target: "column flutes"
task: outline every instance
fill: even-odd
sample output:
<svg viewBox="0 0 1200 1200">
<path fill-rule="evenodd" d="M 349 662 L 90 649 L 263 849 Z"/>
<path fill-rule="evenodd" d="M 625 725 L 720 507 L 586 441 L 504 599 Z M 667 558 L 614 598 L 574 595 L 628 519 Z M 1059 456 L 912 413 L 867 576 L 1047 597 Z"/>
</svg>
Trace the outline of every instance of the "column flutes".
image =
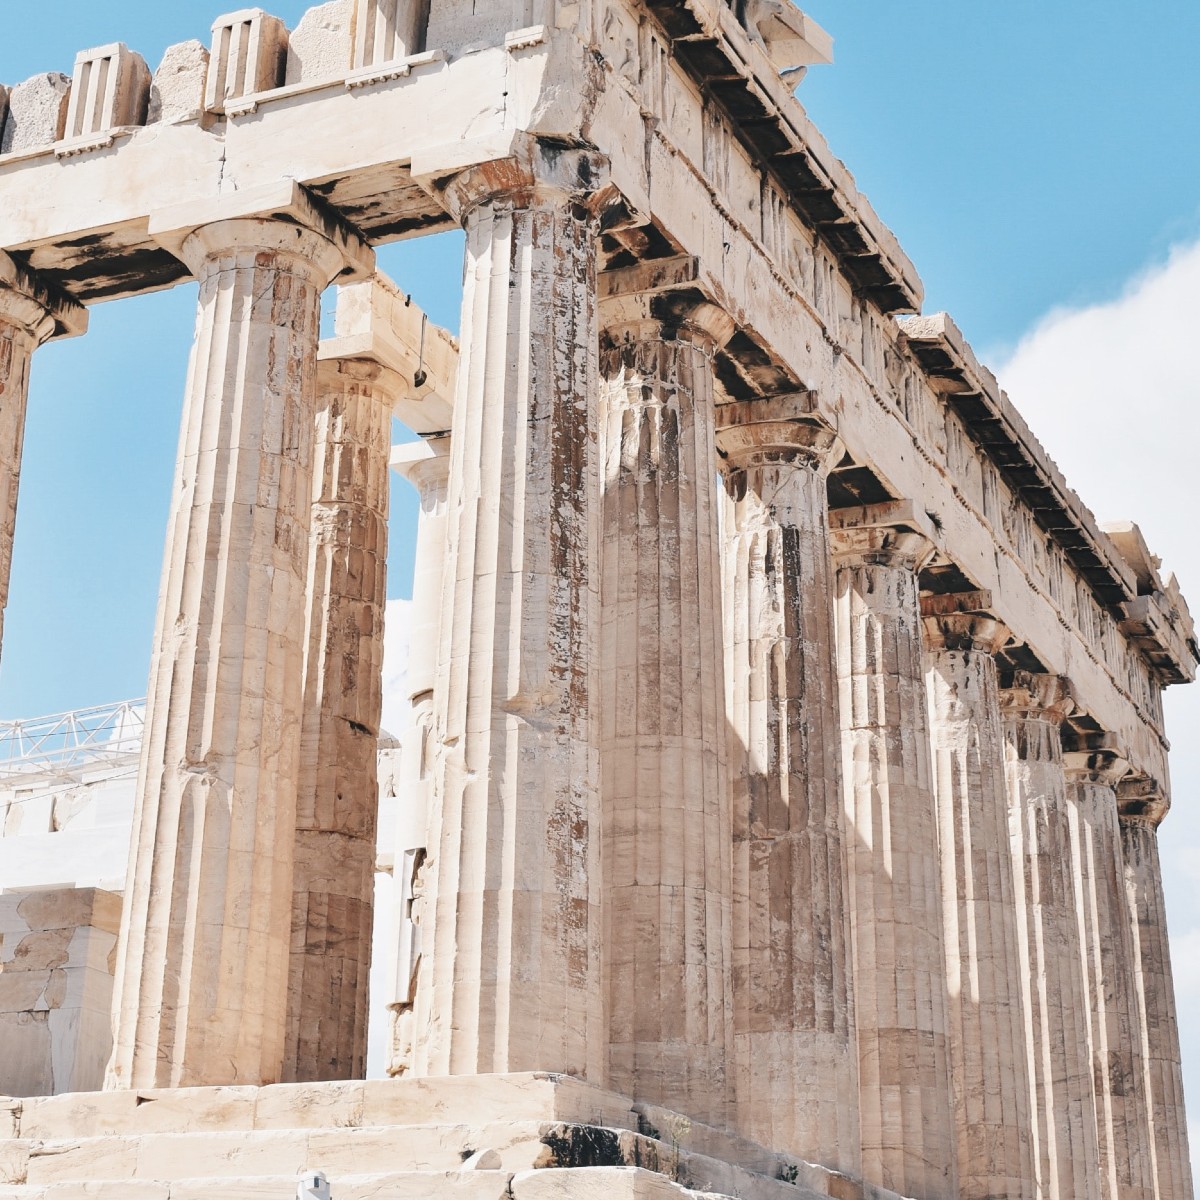
<svg viewBox="0 0 1200 1200">
<path fill-rule="evenodd" d="M 1155 781 L 1144 776 L 1131 776 L 1119 783 L 1117 791 L 1127 902 L 1136 945 L 1136 984 L 1140 1000 L 1147 1065 L 1147 1086 L 1155 1152 L 1157 1196 L 1160 1200 L 1192 1200 L 1194 1194 L 1183 1089 L 1179 1035 L 1158 841 L 1158 828 L 1170 809 L 1170 800 Z"/>
<path fill-rule="evenodd" d="M 373 915 L 378 799 L 377 762 L 382 700 L 382 669 L 392 404 L 403 381 L 385 368 L 367 359 L 323 359 L 319 365 L 311 524 L 307 570 L 309 611 L 293 877 L 292 934 L 284 1080 L 314 1081 L 364 1078 Z"/>
<path fill-rule="evenodd" d="M 840 785 L 840 749 L 827 491 L 827 474 L 844 452 L 835 434 L 815 420 L 796 418 L 808 408 L 806 396 L 786 396 L 721 406 L 718 440 L 727 461 L 724 540 L 730 772 L 733 788 L 733 910 L 734 1032 L 738 1132 L 773 1147 L 856 1174 L 860 1171 L 857 1068 L 844 833 Z"/>
<path fill-rule="evenodd" d="M 1065 753 L 1069 799 L 1074 803 L 1076 827 L 1074 868 L 1079 888 L 1081 930 L 1088 967 L 1094 1079 L 1103 1200 L 1149 1200 L 1154 1194 L 1153 1148 L 1148 1121 L 1143 1038 L 1136 986 L 1136 950 L 1125 892 L 1124 868 L 1115 788 L 1128 772 L 1128 764 L 1112 734 L 1083 735 L 1081 748 Z"/>
<path fill-rule="evenodd" d="M 905 528 L 867 527 L 840 529 L 834 535 L 837 568 L 838 668 L 842 707 L 844 788 L 850 872 L 864 1179 L 899 1193 L 937 1200 L 956 1199 L 958 1170 L 951 1083 L 936 814 L 933 790 L 918 578 L 935 547 L 921 532 Z"/>
<path fill-rule="evenodd" d="M 1065 678 L 1021 671 L 1002 692 L 1009 822 L 1020 924 L 1019 931 L 1028 1014 L 1031 1103 L 1036 1122 L 1037 1164 L 1042 1195 L 1048 1200 L 1068 1200 L 1101 1195 L 1091 1054 L 1087 973 L 1080 933 L 1072 843 L 1072 815 L 1067 797 L 1062 748 L 1062 723 L 1075 707 Z"/>
<path fill-rule="evenodd" d="M 938 807 L 951 1057 L 957 1115 L 961 1200 L 1032 1200 L 1035 1190 L 1032 1120 L 1013 864 L 1009 842 L 1003 744 L 995 654 L 1008 638 L 1005 628 L 984 613 L 945 611 L 958 603 L 954 597 L 934 597 L 931 607 L 943 610 L 925 617 L 935 788 Z"/>
<path fill-rule="evenodd" d="M 0 251 L 0 645 L 2 649 L 4 611 L 8 600 L 31 362 L 34 350 L 56 335 L 80 335 L 87 327 L 87 312 L 72 301 L 50 294 L 33 276 Z"/>
<path fill-rule="evenodd" d="M 347 264 L 345 246 L 299 223 L 247 218 L 202 225 L 183 240 L 179 252 L 199 282 L 199 303 L 159 604 L 114 1003 L 115 1044 L 107 1081 L 112 1088 L 267 1083 L 280 1079 L 284 1057 L 305 636 L 320 293 Z"/>
<path fill-rule="evenodd" d="M 718 309 L 701 307 L 670 326 L 651 319 L 605 327 L 601 350 L 602 405 L 601 694 L 601 768 L 604 826 L 605 952 L 608 972 L 609 1086 L 637 1100 L 660 1104 L 712 1125 L 726 1125 L 731 1014 L 729 968 L 730 840 L 724 748 L 724 688 L 713 410 L 713 352 L 732 334 L 733 322 Z"/>
<path fill-rule="evenodd" d="M 444 200 L 465 226 L 467 239 L 460 363 L 454 413 L 439 686 L 435 693 L 435 795 L 430 837 L 432 892 L 429 987 L 418 992 L 418 1074 L 551 1070 L 601 1080 L 605 1055 L 600 909 L 597 695 L 598 538 L 596 243 L 598 223 L 590 203 L 603 183 L 604 161 L 589 152 L 530 147 L 526 161 L 508 160 L 468 170 L 445 185 Z"/>
</svg>

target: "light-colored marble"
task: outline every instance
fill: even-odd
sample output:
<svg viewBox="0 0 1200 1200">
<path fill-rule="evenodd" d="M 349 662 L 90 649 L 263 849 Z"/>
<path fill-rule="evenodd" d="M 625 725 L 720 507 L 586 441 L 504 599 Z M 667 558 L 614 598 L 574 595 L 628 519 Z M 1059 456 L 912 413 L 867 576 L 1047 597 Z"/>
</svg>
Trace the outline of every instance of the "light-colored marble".
<svg viewBox="0 0 1200 1200">
<path fill-rule="evenodd" d="M 733 934 L 736 1127 L 747 1136 L 854 1174 L 860 1170 L 857 1077 L 847 866 L 840 787 L 840 737 L 826 479 L 843 452 L 837 438 L 819 423 L 795 420 L 796 397 L 724 405 L 718 411 L 719 445 L 725 458 L 724 579 L 730 771 L 733 806 Z"/>
<path fill-rule="evenodd" d="M 156 631 L 114 1007 L 115 1045 L 107 1085 L 118 1088 L 271 1082 L 280 1079 L 284 1062 L 301 714 L 303 705 L 320 292 L 347 264 L 344 252 L 321 233 L 297 223 L 244 218 L 200 226 L 184 238 L 179 252 L 200 283 L 196 338 L 189 375 Z"/>
<path fill-rule="evenodd" d="M 878 1185 L 931 1200 L 956 1200 L 958 1173 L 942 927 L 942 880 L 939 869 L 937 816 L 933 791 L 918 576 L 936 548 L 919 528 L 866 526 L 846 526 L 835 532 L 836 600 L 844 789 L 847 827 L 864 1177 Z"/>
<path fill-rule="evenodd" d="M 1017 672 L 1002 692 L 1009 827 L 1019 920 L 1020 972 L 1026 1010 L 1031 1112 L 1035 1113 L 1036 1163 L 1041 1194 L 1050 1200 L 1100 1195 L 1099 1153 L 1090 1036 L 1088 989 L 1072 845 L 1072 819 L 1063 766 L 1062 724 L 1075 708 L 1067 680 L 1057 676 Z"/>
<path fill-rule="evenodd" d="M 1008 640 L 1009 631 L 988 613 L 955 612 L 953 595 L 926 605 L 927 672 L 939 830 L 951 1056 L 959 1153 L 959 1181 L 961 1200 L 1032 1200 L 1036 1196 L 1033 1125 L 1013 865 L 1008 836 L 1003 740 L 995 654 Z"/>
</svg>

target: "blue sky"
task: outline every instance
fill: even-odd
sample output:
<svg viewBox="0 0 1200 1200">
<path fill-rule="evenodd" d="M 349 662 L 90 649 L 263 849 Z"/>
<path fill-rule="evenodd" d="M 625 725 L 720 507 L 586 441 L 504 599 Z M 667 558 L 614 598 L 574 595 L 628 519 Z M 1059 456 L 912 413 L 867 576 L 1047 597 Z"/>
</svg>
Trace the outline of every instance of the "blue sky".
<svg viewBox="0 0 1200 1200">
<path fill-rule="evenodd" d="M 1200 556 L 1194 532 L 1197 491 L 1193 448 L 1200 440 L 1194 297 L 1200 289 L 1199 5 L 1193 0 L 1013 0 L 1003 5 L 923 0 L 811 0 L 806 9 L 837 39 L 837 65 L 811 71 L 798 96 L 916 263 L 926 283 L 928 312 L 946 308 L 1001 375 L 1038 434 L 1101 519 L 1136 519 L 1200 606 Z M 47 347 L 36 358 L 0 687 L 0 717 L 26 716 L 143 694 L 194 301 L 192 286 L 95 310 L 88 338 Z M 42 69 L 69 72 L 77 49 L 123 39 L 155 65 L 168 43 L 207 34 L 218 7 L 210 0 L 126 0 L 116 5 L 60 0 L 52 6 L 6 4 L 0 41 L 0 80 L 12 84 Z M 1200 1063 L 1200 814 L 1200 687 L 1167 696 L 1177 801 L 1164 849 L 1186 1057 Z M 442 323 L 456 326 L 461 243 L 452 235 L 383 250 L 380 263 Z M 390 593 L 404 597 L 410 585 L 412 498 L 397 480 Z M 266 5 L 293 27 L 307 5 L 301 0 Z M 1190 1090 L 1200 1111 L 1199 1071 Z"/>
</svg>

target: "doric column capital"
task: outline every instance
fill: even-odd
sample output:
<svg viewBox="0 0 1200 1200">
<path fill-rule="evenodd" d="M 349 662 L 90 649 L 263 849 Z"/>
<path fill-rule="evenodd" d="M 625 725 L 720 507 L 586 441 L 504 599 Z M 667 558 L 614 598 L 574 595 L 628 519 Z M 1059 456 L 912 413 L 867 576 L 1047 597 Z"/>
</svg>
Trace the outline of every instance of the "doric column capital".
<svg viewBox="0 0 1200 1200">
<path fill-rule="evenodd" d="M 318 361 L 318 378 L 321 390 L 339 387 L 346 379 L 374 386 L 390 400 L 407 390 L 407 381 L 399 374 L 371 357 L 341 357 L 321 356 Z"/>
<path fill-rule="evenodd" d="M 1007 627 L 989 611 L 992 606 L 991 594 L 987 590 L 922 597 L 921 606 L 927 647 L 931 650 L 978 652 L 994 655 L 1009 641 L 1011 634 Z"/>
<path fill-rule="evenodd" d="M 861 508 L 839 509 L 830 511 L 831 547 L 837 566 L 874 565 L 895 567 L 919 573 L 937 554 L 936 532 L 929 518 L 909 501 L 896 501 Z"/>
<path fill-rule="evenodd" d="M 1129 772 L 1129 764 L 1126 750 L 1118 735 L 1107 732 L 1080 733 L 1067 726 L 1064 730 L 1064 768 L 1070 780 L 1079 783 L 1090 783 L 1114 789 Z"/>
<path fill-rule="evenodd" d="M 425 437 L 415 442 L 394 446 L 390 460 L 392 469 L 405 478 L 423 495 L 430 490 L 445 485 L 449 478 L 451 438 L 448 434 L 434 437 Z"/>
<path fill-rule="evenodd" d="M 79 336 L 86 331 L 88 323 L 87 310 L 73 300 L 57 294 L 43 284 L 38 277 L 0 250 L 0 320 L 15 325 L 24 331 L 38 344 L 57 337 Z"/>
<path fill-rule="evenodd" d="M 733 470 L 784 462 L 792 462 L 809 466 L 824 475 L 833 469 L 846 453 L 839 436 L 822 421 L 812 415 L 813 405 L 810 392 L 719 405 L 716 411 L 716 437 L 719 450 Z"/>
<path fill-rule="evenodd" d="M 185 263 L 192 274 L 201 278 L 220 257 L 236 252 L 256 252 L 256 266 L 268 266 L 273 260 L 287 262 L 288 270 L 311 279 L 322 289 L 336 278 L 345 281 L 369 278 L 375 271 L 375 254 L 369 244 L 334 212 L 322 205 L 295 181 L 289 179 L 279 185 L 231 193 L 214 201 L 189 202 L 160 212 L 150 219 L 149 234 L 165 249 Z"/>
<path fill-rule="evenodd" d="M 607 157 L 594 150 L 551 146 L 531 137 L 518 141 L 512 156 L 470 166 L 429 186 L 456 220 L 463 224 L 473 210 L 484 204 L 502 202 L 521 208 L 531 208 L 546 204 L 579 203 L 595 216 L 611 202 L 613 193 Z"/>
<path fill-rule="evenodd" d="M 1001 708 L 1005 715 L 1045 721 L 1060 725 L 1075 711 L 1076 705 L 1069 680 L 1064 676 L 1020 670 L 1012 673 L 1011 678 L 1003 680 L 1000 695 Z"/>
<path fill-rule="evenodd" d="M 1167 816 L 1171 806 L 1170 796 L 1157 780 L 1145 774 L 1129 774 L 1117 784 L 1118 811 L 1122 824 L 1145 824 L 1157 828 Z"/>
</svg>

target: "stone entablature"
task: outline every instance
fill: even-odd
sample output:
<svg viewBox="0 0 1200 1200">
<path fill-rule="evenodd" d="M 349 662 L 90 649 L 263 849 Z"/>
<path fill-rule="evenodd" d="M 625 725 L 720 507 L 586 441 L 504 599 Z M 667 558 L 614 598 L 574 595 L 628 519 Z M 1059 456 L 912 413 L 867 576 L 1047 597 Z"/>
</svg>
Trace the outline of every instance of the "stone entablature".
<svg viewBox="0 0 1200 1200">
<path fill-rule="evenodd" d="M 109 1088 L 258 1083 L 359 1074 L 379 710 L 387 410 L 402 412 L 426 446 L 404 460 L 422 493 L 419 654 L 400 774 L 405 810 L 396 844 L 402 935 L 390 1071 L 422 1075 L 558 1070 L 819 1161 L 857 1180 L 934 1200 L 1053 1195 L 1054 1141 L 1078 1135 L 1041 1084 L 1066 1061 L 1085 1126 L 1070 1164 L 1124 1196 L 1166 1190 L 1186 1200 L 1185 1129 L 1154 831 L 1168 781 L 1160 690 L 1195 677 L 1197 649 L 1188 609 L 1133 528 L 1100 530 L 946 316 L 896 321 L 922 302 L 917 274 L 805 117 L 780 75 L 829 57 L 823 34 L 782 0 L 519 0 L 334 3 L 309 12 L 293 34 L 258 8 L 217 19 L 213 49 L 174 47 L 149 87 L 154 131 L 89 109 L 106 152 L 62 138 L 71 89 L 48 75 L 13 90 L 0 169 L 0 384 L 18 397 L 3 448 L 15 481 L 30 357 L 70 306 L 199 279 L 200 306 L 160 607 L 119 965 Z M 462 346 L 416 322 L 397 291 L 370 282 L 374 243 L 458 224 L 466 233 Z M 1079 959 L 1052 994 L 1026 980 L 1047 934 Z M 345 288 L 335 338 L 317 351 L 317 296 L 336 278 Z M 1069 876 L 1034 862 L 1051 841 L 1069 852 Z M 81 60 L 80 80 L 99 62 L 135 63 L 118 45 Z M 58 156 L 72 152 L 73 191 L 55 187 Z M 1063 1015 L 1087 993 L 1086 1029 Z M 14 484 L 0 557 L 11 547 Z"/>
</svg>

